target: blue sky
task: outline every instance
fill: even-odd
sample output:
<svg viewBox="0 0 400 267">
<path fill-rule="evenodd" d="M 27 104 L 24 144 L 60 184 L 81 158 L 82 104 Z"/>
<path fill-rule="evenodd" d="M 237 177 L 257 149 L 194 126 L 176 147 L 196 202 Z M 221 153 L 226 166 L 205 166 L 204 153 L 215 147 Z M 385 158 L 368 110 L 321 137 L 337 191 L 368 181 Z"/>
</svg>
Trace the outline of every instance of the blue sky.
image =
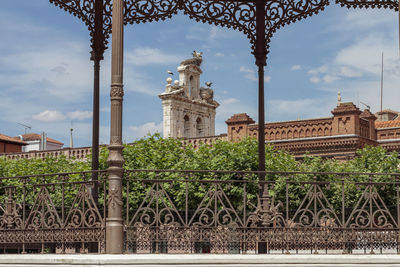
<svg viewBox="0 0 400 267">
<path fill-rule="evenodd" d="M 272 39 L 266 74 L 266 121 L 291 120 L 331 116 L 330 112 L 336 105 L 338 90 L 342 92 L 343 101 L 363 102 L 369 104 L 373 112 L 379 111 L 381 52 L 385 54 L 384 107 L 400 111 L 399 91 L 400 71 L 397 13 L 392 10 L 345 9 L 335 4 L 331 5 L 322 13 L 279 30 Z M 69 129 L 73 121 L 75 146 L 91 145 L 92 74 L 92 63 L 89 59 L 89 37 L 87 29 L 78 19 L 43 0 L 3 0 L 0 12 L 0 133 L 15 136 L 24 132 L 24 128 L 16 123 L 24 123 L 32 126 L 32 131 L 38 133 L 45 131 L 48 135 L 69 145 Z M 181 61 L 190 57 L 193 50 L 203 51 L 202 82 L 212 81 L 216 99 L 222 105 L 217 109 L 216 134 L 226 132 L 225 120 L 235 113 L 245 112 L 257 120 L 257 89 L 256 70 L 248 39 L 240 32 L 206 24 L 196 23 L 180 13 L 168 21 L 137 25 L 128 25 L 125 29 L 125 70 L 124 127 L 123 138 L 125 142 L 130 142 L 145 135 L 149 132 L 162 131 L 162 113 L 161 102 L 157 95 L 165 89 L 166 70 L 175 70 Z M 101 96 L 101 114 L 100 143 L 109 143 L 109 120 L 110 52 L 109 48 L 102 63 Z"/>
</svg>

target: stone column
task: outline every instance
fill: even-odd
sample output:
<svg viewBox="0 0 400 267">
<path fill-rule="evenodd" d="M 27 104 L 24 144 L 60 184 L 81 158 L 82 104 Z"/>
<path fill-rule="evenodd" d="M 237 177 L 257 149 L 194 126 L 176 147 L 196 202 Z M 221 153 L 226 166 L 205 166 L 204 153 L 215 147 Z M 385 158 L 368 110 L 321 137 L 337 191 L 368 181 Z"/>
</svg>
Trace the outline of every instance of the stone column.
<svg viewBox="0 0 400 267">
<path fill-rule="evenodd" d="M 110 141 L 108 162 L 109 166 L 108 171 L 108 183 L 109 187 L 107 201 L 108 212 L 106 220 L 106 253 L 111 254 L 119 254 L 123 253 L 123 239 L 122 198 L 122 189 L 123 167 L 124 160 L 122 153 L 123 148 L 122 141 L 122 107 L 124 91 L 123 90 L 123 40 L 123 12 L 124 8 L 123 4 L 123 0 L 113 0 L 112 30 L 112 66 L 111 89 L 110 93 L 111 101 Z"/>
</svg>

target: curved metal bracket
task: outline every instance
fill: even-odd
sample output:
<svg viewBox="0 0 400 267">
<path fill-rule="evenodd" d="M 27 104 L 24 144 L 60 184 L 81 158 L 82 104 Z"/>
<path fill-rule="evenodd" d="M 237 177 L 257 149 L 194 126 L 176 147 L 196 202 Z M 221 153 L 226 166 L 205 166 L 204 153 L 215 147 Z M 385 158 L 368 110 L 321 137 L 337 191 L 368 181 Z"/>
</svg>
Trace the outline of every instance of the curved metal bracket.
<svg viewBox="0 0 400 267">
<path fill-rule="evenodd" d="M 273 35 L 276 31 L 276 30 L 281 28 L 288 24 L 296 22 L 318 13 L 324 10 L 329 4 L 329 0 L 310 0 L 304 1 L 298 0 L 294 1 L 290 0 L 276 0 L 274 1 L 266 1 L 266 34 L 265 38 L 266 42 L 265 45 L 267 49 L 267 55 L 269 52 L 269 44 Z"/>
<path fill-rule="evenodd" d="M 88 28 L 91 38 L 91 47 L 94 51 L 99 49 L 96 49 L 96 43 L 95 39 L 96 31 L 96 23 L 95 19 L 96 9 L 94 0 L 50 0 L 48 1 L 61 9 L 66 11 L 80 19 Z M 111 33 L 112 16 L 112 12 L 111 8 L 112 4 L 112 0 L 104 0 L 103 9 L 103 35 L 100 34 L 104 46 L 100 50 L 101 55 L 107 47 L 108 41 L 107 41 Z M 97 46 L 99 46 L 98 43 L 97 41 Z"/>
</svg>

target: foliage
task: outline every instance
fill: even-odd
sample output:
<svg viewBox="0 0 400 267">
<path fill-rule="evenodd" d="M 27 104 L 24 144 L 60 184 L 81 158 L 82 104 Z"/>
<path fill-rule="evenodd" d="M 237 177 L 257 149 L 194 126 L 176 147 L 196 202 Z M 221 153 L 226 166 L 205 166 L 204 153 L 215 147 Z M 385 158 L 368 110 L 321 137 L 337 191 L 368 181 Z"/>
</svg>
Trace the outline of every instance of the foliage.
<svg viewBox="0 0 400 267">
<path fill-rule="evenodd" d="M 399 173 L 400 160 L 397 153 L 388 153 L 381 147 L 366 147 L 357 151 L 357 157 L 348 161 L 340 161 L 333 159 L 325 159 L 306 155 L 302 161 L 296 161 L 293 156 L 284 151 L 279 151 L 270 146 L 266 146 L 266 170 L 273 172 L 302 172 L 289 174 L 267 174 L 266 180 L 274 181 L 274 185 L 269 187 L 269 194 L 279 201 L 286 202 L 286 191 L 291 204 L 289 208 L 293 209 L 298 207 L 310 188 L 308 181 L 329 182 L 331 186 L 319 185 L 335 209 L 340 210 L 341 204 L 342 191 L 344 187 L 345 205 L 353 208 L 363 192 L 364 186 L 356 185 L 356 182 L 374 181 L 379 182 L 388 182 L 389 176 L 379 176 L 373 177 L 368 174 L 375 172 L 386 173 Z M 179 170 L 256 171 L 258 165 L 257 140 L 249 138 L 237 142 L 217 141 L 213 146 L 202 144 L 196 149 L 191 146 L 184 146 L 180 140 L 169 138 L 163 139 L 158 133 L 139 140 L 133 145 L 125 145 L 123 152 L 125 161 L 124 166 L 125 170 Z M 254 202 L 258 193 L 258 174 L 249 174 L 218 172 L 191 173 L 150 171 L 148 172 L 126 172 L 129 179 L 125 180 L 124 189 L 124 198 L 129 197 L 130 208 L 135 210 L 148 191 L 150 185 L 140 182 L 144 179 L 167 179 L 171 181 L 162 184 L 164 189 L 174 198 L 175 205 L 179 208 L 183 208 L 186 200 L 186 189 L 188 193 L 189 208 L 194 208 L 206 194 L 211 185 L 203 181 L 211 180 L 236 181 L 247 180 L 254 181 L 246 187 L 247 199 Z M 62 157 L 57 158 L 8 160 L 0 156 L 0 177 L 10 177 L 48 173 L 77 172 L 89 170 L 91 165 L 89 156 L 87 161 L 79 161 Z M 224 191 L 232 202 L 239 205 L 243 200 L 244 187 L 235 182 L 223 186 Z M 395 203 L 396 189 L 394 184 L 380 188 L 380 194 L 390 203 Z M 107 169 L 108 150 L 104 146 L 100 151 L 100 169 Z M 31 178 L 31 183 L 38 183 L 43 182 L 42 177 Z M 17 185 L 21 180 L 7 180 L 8 185 Z M 55 182 L 56 177 L 49 176 L 45 182 L 50 183 Z M 341 177 L 330 173 L 349 173 Z M 80 176 L 72 175 L 71 180 L 79 180 Z M 311 175 L 304 172 L 316 172 L 321 174 Z M 71 200 L 75 191 L 69 190 Z M 53 192 L 54 196 L 59 196 L 60 192 Z M 352 174 L 356 172 L 365 174 L 359 175 Z"/>
</svg>

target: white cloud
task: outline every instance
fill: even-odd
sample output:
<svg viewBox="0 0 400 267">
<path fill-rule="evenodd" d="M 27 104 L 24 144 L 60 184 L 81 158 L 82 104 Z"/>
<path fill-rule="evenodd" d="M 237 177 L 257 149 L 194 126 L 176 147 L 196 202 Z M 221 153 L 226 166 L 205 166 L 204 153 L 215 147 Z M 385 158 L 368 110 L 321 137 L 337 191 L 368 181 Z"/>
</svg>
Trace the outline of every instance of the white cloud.
<svg viewBox="0 0 400 267">
<path fill-rule="evenodd" d="M 157 132 L 162 133 L 163 127 L 163 123 L 156 124 L 155 122 L 149 122 L 142 125 L 136 126 L 130 126 L 129 128 L 133 138 L 141 138 L 145 136 L 150 133 L 151 134 L 153 134 Z"/>
<path fill-rule="evenodd" d="M 328 67 L 325 65 L 323 65 L 319 67 L 318 70 L 320 73 L 326 73 L 328 71 Z"/>
<path fill-rule="evenodd" d="M 72 112 L 68 112 L 66 115 L 67 118 L 68 116 L 68 119 L 75 120 L 83 120 L 87 119 L 92 118 L 93 114 L 92 112 L 88 111 L 80 111 L 79 110 Z"/>
<path fill-rule="evenodd" d="M 32 119 L 40 121 L 45 121 L 49 122 L 54 121 L 60 121 L 65 119 L 65 117 L 61 112 L 54 110 L 46 110 L 42 112 L 41 113 L 32 115 Z"/>
<path fill-rule="evenodd" d="M 33 95 L 32 93 L 42 97 L 57 97 L 65 101 L 75 101 L 83 97 L 92 90 L 92 68 L 87 56 L 86 46 L 78 42 L 66 41 L 61 43 L 55 42 L 48 44 L 33 45 L 28 48 L 20 50 L 18 49 L 9 53 L 0 54 L 0 87 L 7 85 L 7 88 L 22 92 L 26 95 Z"/>
<path fill-rule="evenodd" d="M 244 73 L 244 77 L 247 79 L 254 81 L 255 81 L 259 80 L 257 78 L 256 71 L 247 67 L 243 66 L 240 67 L 240 72 Z"/>
<path fill-rule="evenodd" d="M 331 117 L 330 110 L 333 109 L 334 105 L 335 98 L 307 98 L 305 99 L 298 99 L 292 100 L 278 99 L 272 100 L 268 102 L 267 106 L 272 107 L 267 110 L 267 115 L 280 121 L 286 120 L 305 119 L 312 118 Z M 301 117 L 298 115 L 301 114 Z"/>
<path fill-rule="evenodd" d="M 387 38 L 380 33 L 368 35 L 367 37 L 358 40 L 352 44 L 339 50 L 334 60 L 335 65 L 345 66 L 357 72 L 359 77 L 366 75 L 374 75 L 379 76 L 381 69 L 381 54 L 383 50 L 385 53 L 385 71 L 391 71 L 398 70 L 398 52 L 397 41 L 394 37 Z"/>
<path fill-rule="evenodd" d="M 360 77 L 362 76 L 362 73 L 359 71 L 351 67 L 347 66 L 342 66 L 341 68 L 340 66 L 339 74 L 340 76 L 345 77 L 351 78 Z"/>
<path fill-rule="evenodd" d="M 258 76 L 256 71 L 255 70 L 245 66 L 241 66 L 239 71 L 243 73 L 244 73 L 244 77 L 249 80 L 254 81 L 258 81 Z M 265 75 L 264 78 L 264 82 L 269 83 L 271 80 L 271 76 Z"/>
<path fill-rule="evenodd" d="M 301 70 L 302 68 L 302 66 L 300 65 L 293 65 L 291 68 L 291 70 L 296 71 L 297 70 Z"/>
<path fill-rule="evenodd" d="M 134 65 L 139 66 L 159 64 L 159 65 L 168 64 L 175 64 L 180 61 L 181 57 L 176 55 L 173 55 L 167 51 L 163 51 L 157 48 L 145 47 L 135 48 L 133 51 L 126 51 L 126 63 Z"/>
<path fill-rule="evenodd" d="M 308 71 L 307 74 L 312 75 L 314 76 L 319 74 L 320 73 L 316 70 L 318 69 L 312 69 Z"/>
<path fill-rule="evenodd" d="M 217 57 L 224 57 L 224 54 L 220 52 L 218 52 L 214 55 Z"/>
<path fill-rule="evenodd" d="M 312 69 L 307 72 L 309 75 L 313 75 L 314 76 L 322 73 L 326 73 L 328 71 L 328 67 L 325 65 L 323 65 L 317 68 L 313 69 Z"/>
<path fill-rule="evenodd" d="M 331 83 L 335 81 L 340 80 L 341 78 L 333 74 L 333 75 L 331 74 L 327 74 L 323 76 L 322 80 L 326 83 Z"/>
<path fill-rule="evenodd" d="M 39 121 L 45 121 L 49 122 L 56 121 L 60 121 L 68 119 L 69 120 L 78 121 L 88 119 L 92 117 L 92 112 L 88 111 L 82 111 L 78 110 L 64 114 L 62 112 L 54 110 L 45 110 L 45 111 L 32 115 L 32 119 Z"/>
<path fill-rule="evenodd" d="M 236 98 L 229 98 L 221 100 L 221 104 L 231 104 L 239 102 L 240 101 Z"/>
<path fill-rule="evenodd" d="M 311 78 L 310 76 L 310 80 L 309 78 L 310 82 L 315 83 L 319 83 L 321 81 L 320 78 L 319 78 L 316 76 L 312 76 Z"/>
<path fill-rule="evenodd" d="M 392 23 L 393 19 L 396 15 L 395 11 L 394 13 L 385 11 L 387 10 L 371 9 L 358 9 L 354 10 L 349 10 L 346 14 L 343 20 L 339 21 L 333 25 L 334 30 L 342 32 L 345 31 L 354 31 L 358 32 L 361 30 L 370 31 L 375 28 L 382 27 L 386 27 Z"/>
</svg>

